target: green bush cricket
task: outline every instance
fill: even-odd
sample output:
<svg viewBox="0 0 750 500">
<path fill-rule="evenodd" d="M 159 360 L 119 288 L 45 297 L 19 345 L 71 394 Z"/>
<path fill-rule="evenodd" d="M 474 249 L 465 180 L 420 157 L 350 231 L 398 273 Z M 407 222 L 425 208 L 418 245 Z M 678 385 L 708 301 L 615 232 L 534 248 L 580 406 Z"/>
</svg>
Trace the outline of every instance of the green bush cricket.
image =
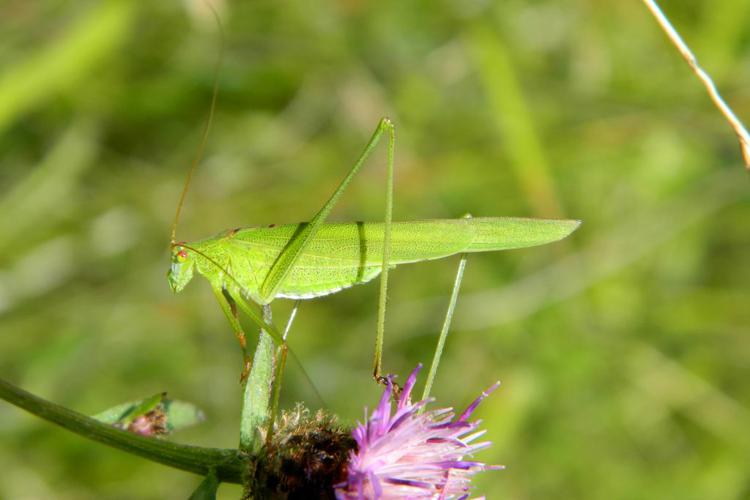
<svg viewBox="0 0 750 500">
<path fill-rule="evenodd" d="M 331 294 L 354 285 L 367 282 L 382 273 L 382 287 L 387 286 L 387 270 L 398 265 L 446 257 L 457 254 L 523 248 L 554 242 L 567 236 L 578 227 L 580 221 L 489 217 L 392 222 L 394 127 L 388 119 L 382 119 L 358 160 L 332 195 L 310 222 L 275 226 L 241 228 L 229 230 L 196 242 L 177 242 L 172 237 L 171 266 L 167 277 L 174 293 L 181 291 L 197 272 L 208 280 L 220 304 L 244 347 L 244 335 L 237 319 L 237 305 L 278 342 L 283 341 L 277 329 L 266 322 L 253 310 L 248 301 L 264 306 L 276 298 L 307 299 Z M 326 223 L 326 219 L 339 198 L 375 147 L 384 133 L 388 135 L 387 183 L 385 221 L 379 222 Z M 381 293 L 373 375 L 380 378 L 385 293 Z M 179 206 L 173 234 L 179 215 Z"/>
<path fill-rule="evenodd" d="M 388 270 L 398 265 L 462 254 L 461 264 L 425 393 L 429 390 L 450 320 L 467 253 L 501 250 L 541 245 L 564 238 L 578 227 L 580 221 L 491 217 L 392 222 L 395 131 L 390 119 L 382 119 L 356 162 L 325 204 L 309 222 L 276 226 L 236 228 L 196 242 L 177 242 L 176 230 L 186 195 L 206 143 L 216 104 L 219 69 L 223 52 L 223 32 L 222 47 L 215 75 L 211 105 L 197 154 L 189 171 L 178 203 L 171 231 L 171 265 L 167 275 L 171 289 L 177 294 L 190 282 L 196 271 L 207 279 L 243 350 L 244 365 L 241 377 L 244 392 L 240 434 L 240 448 L 250 452 L 259 450 L 262 445 L 258 431 L 265 426 L 267 439 L 271 437 L 287 353 L 286 336 L 296 311 L 296 303 L 283 336 L 272 323 L 270 304 L 275 298 L 306 299 L 327 295 L 381 276 L 373 373 L 374 379 L 382 383 L 381 366 Z M 326 223 L 328 215 L 385 133 L 388 137 L 385 216 L 383 222 Z M 252 365 L 238 313 L 239 307 L 261 330 Z M 262 306 L 262 318 L 249 302 Z M 213 12 L 220 30 L 221 23 L 217 15 Z"/>
</svg>

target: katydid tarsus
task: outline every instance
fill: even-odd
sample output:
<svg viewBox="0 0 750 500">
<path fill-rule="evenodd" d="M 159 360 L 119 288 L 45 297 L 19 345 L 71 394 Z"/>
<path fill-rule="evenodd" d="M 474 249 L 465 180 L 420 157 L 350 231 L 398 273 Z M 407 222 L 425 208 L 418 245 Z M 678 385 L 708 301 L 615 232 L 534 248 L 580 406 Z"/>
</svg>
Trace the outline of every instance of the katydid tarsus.
<svg viewBox="0 0 750 500">
<path fill-rule="evenodd" d="M 504 217 L 474 217 L 398 222 L 391 222 L 392 205 L 394 128 L 389 119 L 382 119 L 360 157 L 333 194 L 310 222 L 303 223 L 232 229 L 202 240 L 188 243 L 172 241 L 171 267 L 168 273 L 169 284 L 175 293 L 181 291 L 197 272 L 208 280 L 222 308 L 244 347 L 244 335 L 237 319 L 236 306 L 246 312 L 254 322 L 265 329 L 278 342 L 282 337 L 274 326 L 266 324 L 247 302 L 268 306 L 275 298 L 308 299 L 334 293 L 357 284 L 368 282 L 380 274 L 385 288 L 388 269 L 404 264 L 442 258 L 456 254 L 493 251 L 536 246 L 562 239 L 578 227 L 580 221 L 532 219 Z M 385 220 L 380 222 L 327 223 L 326 219 L 339 198 L 384 134 L 388 136 L 387 184 Z M 381 362 L 384 308 L 381 302 L 372 374 L 377 378 L 381 377 Z"/>
</svg>

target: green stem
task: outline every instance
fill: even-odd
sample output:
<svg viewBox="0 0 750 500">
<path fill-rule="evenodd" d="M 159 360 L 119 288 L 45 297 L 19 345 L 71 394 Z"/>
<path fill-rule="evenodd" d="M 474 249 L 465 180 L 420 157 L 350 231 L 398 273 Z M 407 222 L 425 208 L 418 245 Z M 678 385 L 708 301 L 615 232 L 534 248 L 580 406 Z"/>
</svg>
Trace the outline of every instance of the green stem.
<svg viewBox="0 0 750 500">
<path fill-rule="evenodd" d="M 142 436 L 122 430 L 36 396 L 15 386 L 0 378 L 0 398 L 41 418 L 58 425 L 81 436 L 147 459 L 175 468 L 205 476 L 213 470 L 220 481 L 241 484 L 243 474 L 246 468 L 247 458 L 236 450 L 198 447 L 173 443 L 165 440 Z"/>
<path fill-rule="evenodd" d="M 274 377 L 275 355 L 274 342 L 271 336 L 263 330 L 261 330 L 250 373 L 244 387 L 241 413 L 240 436 L 240 450 L 253 454 L 258 452 L 264 443 L 260 435 L 260 431 L 268 421 Z M 263 320 L 270 324 L 272 320 L 270 305 L 263 305 Z"/>
</svg>

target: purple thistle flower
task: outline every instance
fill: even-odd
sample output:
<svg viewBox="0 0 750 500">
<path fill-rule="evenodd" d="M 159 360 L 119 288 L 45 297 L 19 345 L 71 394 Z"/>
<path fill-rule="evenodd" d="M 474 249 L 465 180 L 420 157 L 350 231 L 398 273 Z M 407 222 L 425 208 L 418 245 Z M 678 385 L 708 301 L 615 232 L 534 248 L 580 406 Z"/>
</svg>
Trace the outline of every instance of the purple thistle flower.
<svg viewBox="0 0 750 500">
<path fill-rule="evenodd" d="M 475 431 L 481 421 L 468 422 L 469 417 L 481 401 L 499 386 L 499 382 L 484 392 L 456 419 L 452 408 L 424 410 L 430 399 L 411 404 L 410 397 L 421 363 L 410 375 L 399 397 L 395 413 L 391 415 L 393 386 L 392 377 L 388 377 L 386 388 L 377 407 L 366 421 L 354 428 L 353 435 L 358 449 L 350 453 L 346 480 L 336 486 L 336 497 L 340 500 L 386 499 L 401 498 L 467 499 L 471 478 L 477 471 L 502 469 L 502 466 L 491 466 L 463 458 L 491 445 L 489 441 L 473 442 L 486 431 Z"/>
</svg>

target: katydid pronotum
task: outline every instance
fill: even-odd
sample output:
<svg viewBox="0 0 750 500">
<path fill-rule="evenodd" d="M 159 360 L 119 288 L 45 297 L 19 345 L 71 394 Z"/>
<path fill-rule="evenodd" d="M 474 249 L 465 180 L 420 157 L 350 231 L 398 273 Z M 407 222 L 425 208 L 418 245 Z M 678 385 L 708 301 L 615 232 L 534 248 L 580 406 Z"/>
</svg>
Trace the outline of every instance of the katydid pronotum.
<svg viewBox="0 0 750 500">
<path fill-rule="evenodd" d="M 381 276 L 381 294 L 372 376 L 381 381 L 381 362 L 384 325 L 385 297 L 388 270 L 399 265 L 441 258 L 457 254 L 522 248 L 545 244 L 564 238 L 578 227 L 580 221 L 489 217 L 392 222 L 394 127 L 388 119 L 382 119 L 358 160 L 332 195 L 310 222 L 294 224 L 232 229 L 196 242 L 175 242 L 174 232 L 179 215 L 179 207 L 173 228 L 171 266 L 168 275 L 169 285 L 176 294 L 185 287 L 196 271 L 207 279 L 244 349 L 245 338 L 237 316 L 237 306 L 278 342 L 284 342 L 277 329 L 263 320 L 248 302 L 266 306 L 275 298 L 306 299 L 327 295 Z M 326 219 L 340 197 L 385 133 L 388 138 L 386 206 L 384 222 L 327 223 Z"/>
</svg>

